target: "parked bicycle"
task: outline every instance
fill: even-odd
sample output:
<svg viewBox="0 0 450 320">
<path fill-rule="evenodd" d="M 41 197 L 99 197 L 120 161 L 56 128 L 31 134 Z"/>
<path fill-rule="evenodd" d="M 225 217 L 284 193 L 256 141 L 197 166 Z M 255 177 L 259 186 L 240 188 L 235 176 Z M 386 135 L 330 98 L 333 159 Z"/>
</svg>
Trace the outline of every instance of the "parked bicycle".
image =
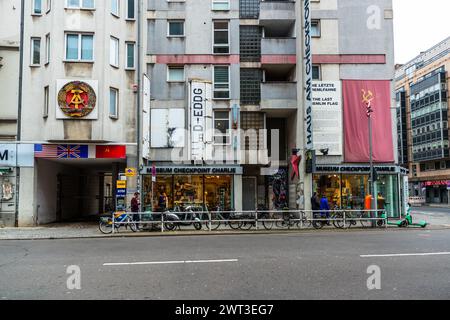
<svg viewBox="0 0 450 320">
<path fill-rule="evenodd" d="M 126 230 L 129 226 L 131 231 L 136 232 L 138 229 L 136 224 L 130 215 L 124 211 L 120 211 L 118 212 L 114 212 L 114 224 L 113 221 L 112 214 L 108 215 L 101 215 L 99 222 L 99 229 L 102 233 L 107 234 L 112 233 L 113 229 L 119 231 L 121 226 L 125 226 Z"/>
</svg>

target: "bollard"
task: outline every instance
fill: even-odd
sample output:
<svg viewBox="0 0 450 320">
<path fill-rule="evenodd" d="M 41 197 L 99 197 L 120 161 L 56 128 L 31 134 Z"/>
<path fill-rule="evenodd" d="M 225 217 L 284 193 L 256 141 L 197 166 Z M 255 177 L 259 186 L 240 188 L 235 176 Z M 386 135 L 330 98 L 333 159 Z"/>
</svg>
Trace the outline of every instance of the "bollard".
<svg viewBox="0 0 450 320">
<path fill-rule="evenodd" d="M 208 211 L 208 216 L 209 220 L 208 222 L 209 228 L 209 232 L 213 231 L 212 230 L 212 221 L 211 221 L 212 219 L 211 212 Z"/>
<path fill-rule="evenodd" d="M 161 212 L 161 231 L 163 234 L 164 230 L 164 212 Z"/>
<path fill-rule="evenodd" d="M 255 213 L 255 227 L 257 231 L 258 229 L 258 210 L 256 210 Z"/>
</svg>

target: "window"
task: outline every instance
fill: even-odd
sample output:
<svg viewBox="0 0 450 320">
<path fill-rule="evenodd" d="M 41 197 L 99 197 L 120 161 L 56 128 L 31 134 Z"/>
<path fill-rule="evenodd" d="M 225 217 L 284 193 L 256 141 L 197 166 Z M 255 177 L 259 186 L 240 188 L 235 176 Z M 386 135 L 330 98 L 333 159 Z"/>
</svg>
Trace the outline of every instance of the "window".
<svg viewBox="0 0 450 320">
<path fill-rule="evenodd" d="M 118 67 L 119 65 L 119 39 L 115 38 L 116 37 L 111 37 L 110 40 L 110 64 L 115 67 Z"/>
<path fill-rule="evenodd" d="M 213 87 L 214 93 L 214 99 L 228 99 L 230 98 L 230 94 L 229 71 L 229 66 L 215 66 L 214 69 L 214 73 L 213 77 L 214 81 Z"/>
<path fill-rule="evenodd" d="M 67 8 L 71 8 L 88 9 L 94 9 L 95 7 L 95 5 L 94 0 L 67 0 Z"/>
<path fill-rule="evenodd" d="M 135 20 L 135 0 L 126 0 L 127 2 L 127 10 L 126 19 L 129 20 Z"/>
<path fill-rule="evenodd" d="M 50 34 L 47 34 L 46 37 L 46 43 L 45 60 L 45 64 L 49 64 L 50 60 L 50 54 L 51 50 L 49 49 L 51 49 L 50 44 Z"/>
<path fill-rule="evenodd" d="M 259 105 L 261 98 L 261 80 L 262 78 L 261 69 L 243 68 L 240 71 L 240 96 L 241 104 L 246 105 Z"/>
<path fill-rule="evenodd" d="M 93 48 L 94 36 L 91 34 L 66 34 L 66 60 L 71 61 L 94 61 L 94 56 Z"/>
<path fill-rule="evenodd" d="M 118 96 L 119 92 L 118 89 L 112 88 L 111 86 L 110 91 L 110 103 L 109 116 L 112 118 L 118 118 Z"/>
<path fill-rule="evenodd" d="M 49 103 L 49 86 L 46 86 L 44 89 L 44 103 L 43 116 L 44 118 L 48 117 Z"/>
<path fill-rule="evenodd" d="M 230 127 L 229 112 L 227 111 L 215 111 L 214 114 L 214 136 L 213 138 L 214 144 L 226 145 L 230 144 L 231 140 L 230 133 Z"/>
<path fill-rule="evenodd" d="M 320 20 L 312 20 L 311 23 L 311 37 L 320 37 L 321 35 Z"/>
<path fill-rule="evenodd" d="M 42 13 L 42 0 L 34 0 L 33 3 L 33 15 L 41 15 Z"/>
<path fill-rule="evenodd" d="M 168 69 L 167 81 L 170 82 L 184 82 L 184 66 L 169 66 Z"/>
<path fill-rule="evenodd" d="M 47 13 L 51 11 L 51 0 L 47 0 L 46 3 L 46 11 Z"/>
<path fill-rule="evenodd" d="M 32 38 L 31 41 L 31 65 L 34 66 L 39 66 L 40 64 L 40 54 L 41 38 Z"/>
<path fill-rule="evenodd" d="M 313 80 L 319 80 L 320 82 L 321 78 L 321 67 L 318 65 L 313 65 L 312 70 L 312 76 Z"/>
<path fill-rule="evenodd" d="M 229 0 L 212 0 L 212 10 L 229 10 L 230 8 L 229 4 Z"/>
<path fill-rule="evenodd" d="M 119 2 L 119 0 L 111 0 L 111 14 L 113 14 L 115 16 L 119 17 L 120 13 Z"/>
<path fill-rule="evenodd" d="M 184 35 L 184 21 L 168 21 L 168 36 L 171 37 L 183 37 Z"/>
<path fill-rule="evenodd" d="M 135 46 L 136 46 L 134 42 L 126 42 L 126 69 L 131 69 L 129 70 L 135 69 Z"/>
<path fill-rule="evenodd" d="M 213 53 L 216 54 L 229 54 L 230 50 L 229 49 L 229 22 L 227 21 L 215 21 L 213 22 L 214 30 L 214 38 Z"/>
</svg>

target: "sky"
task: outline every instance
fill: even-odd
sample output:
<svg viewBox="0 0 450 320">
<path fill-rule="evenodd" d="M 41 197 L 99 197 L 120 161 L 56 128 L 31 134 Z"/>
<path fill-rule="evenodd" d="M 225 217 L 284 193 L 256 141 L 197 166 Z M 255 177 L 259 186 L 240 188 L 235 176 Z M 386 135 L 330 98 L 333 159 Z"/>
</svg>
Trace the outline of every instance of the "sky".
<svg viewBox="0 0 450 320">
<path fill-rule="evenodd" d="M 422 51 L 426 51 L 436 44 L 450 36 L 450 0 L 393 0 L 394 12 L 394 30 L 395 52 L 395 62 L 404 64 L 416 57 Z"/>
</svg>

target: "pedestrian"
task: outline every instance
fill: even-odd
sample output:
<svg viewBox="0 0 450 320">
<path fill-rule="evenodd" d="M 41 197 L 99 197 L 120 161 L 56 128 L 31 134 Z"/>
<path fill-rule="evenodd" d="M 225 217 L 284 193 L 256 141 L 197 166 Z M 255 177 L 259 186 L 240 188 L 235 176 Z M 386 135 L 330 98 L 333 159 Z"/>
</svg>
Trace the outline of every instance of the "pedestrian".
<svg viewBox="0 0 450 320">
<path fill-rule="evenodd" d="M 330 209 L 327 197 L 324 195 L 323 195 L 321 200 L 320 203 L 321 216 L 325 216 L 328 220 L 330 216 L 329 209 L 330 211 Z"/>
<path fill-rule="evenodd" d="M 133 221 L 136 221 L 136 225 L 137 229 L 139 229 L 139 225 L 138 221 L 140 221 L 139 211 L 140 207 L 140 205 L 139 192 L 135 192 L 134 195 L 134 196 L 131 200 L 131 210 L 133 213 Z"/>
<path fill-rule="evenodd" d="M 160 211 L 163 212 L 167 209 L 168 198 L 166 193 L 164 192 L 162 192 L 159 197 L 158 204 Z"/>
<path fill-rule="evenodd" d="M 320 200 L 317 194 L 317 192 L 314 192 L 312 197 L 311 198 L 311 207 L 313 211 L 316 211 L 320 210 Z"/>
<path fill-rule="evenodd" d="M 382 195 L 381 192 L 378 192 L 377 199 L 377 206 L 378 210 L 384 210 L 385 208 L 385 199 Z"/>
</svg>

